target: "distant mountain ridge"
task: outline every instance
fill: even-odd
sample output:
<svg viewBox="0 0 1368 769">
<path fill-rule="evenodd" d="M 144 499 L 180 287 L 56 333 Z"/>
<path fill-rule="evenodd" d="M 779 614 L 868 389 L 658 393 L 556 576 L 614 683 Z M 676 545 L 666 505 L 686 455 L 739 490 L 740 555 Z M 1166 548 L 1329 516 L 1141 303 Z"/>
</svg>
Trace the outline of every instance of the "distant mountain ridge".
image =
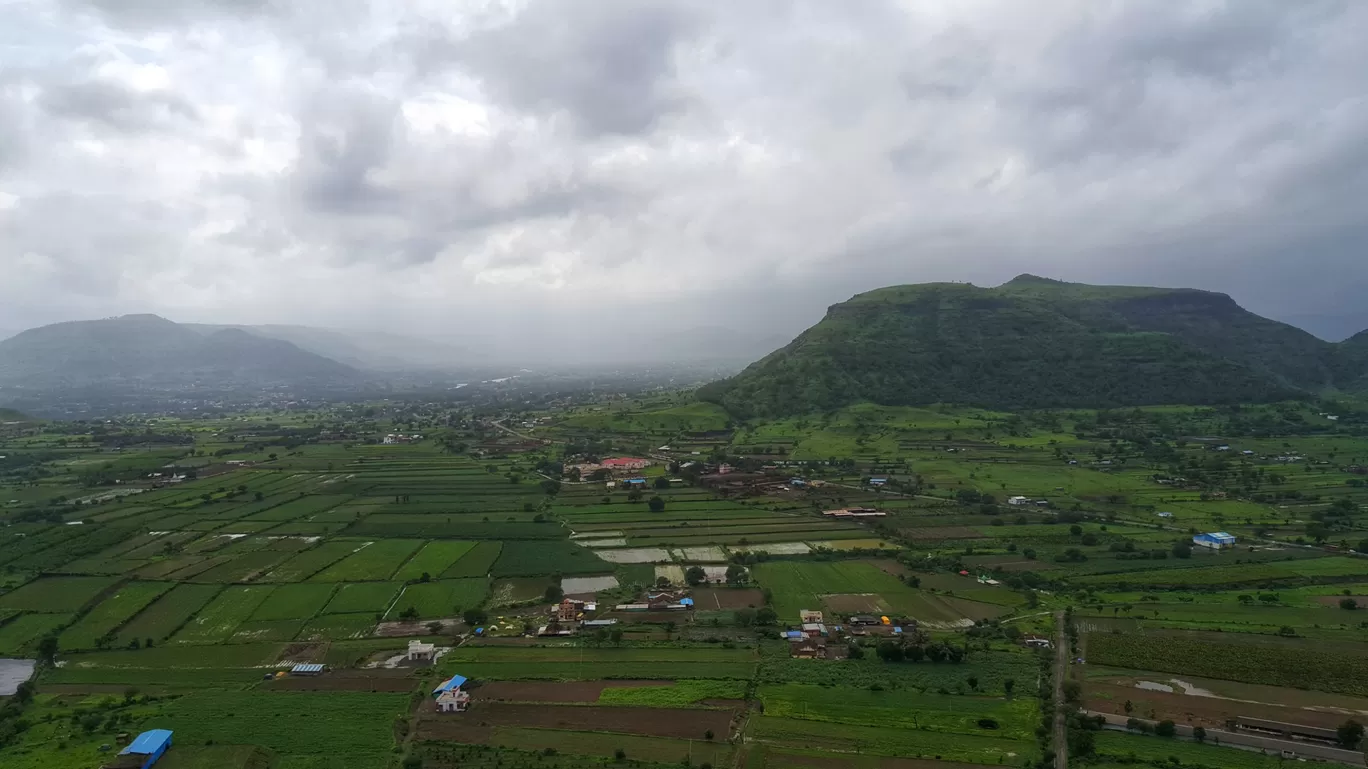
<svg viewBox="0 0 1368 769">
<path fill-rule="evenodd" d="M 755 363 L 736 376 L 705 387 L 699 395 L 742 415 L 784 415 L 834 408 L 861 400 L 891 405 L 921 405 L 939 402 L 970 404 L 993 408 L 1104 407 L 1181 403 L 1204 404 L 1271 401 L 1332 390 L 1358 389 L 1368 384 L 1368 331 L 1340 344 L 1326 342 L 1296 328 L 1249 313 L 1224 294 L 1198 290 L 1074 284 L 1024 274 L 994 289 L 954 283 L 896 286 L 863 293 L 830 308 L 824 319 L 781 349 Z"/>
<path fill-rule="evenodd" d="M 480 361 L 483 356 L 468 349 L 434 340 L 392 333 L 328 329 L 308 326 L 270 324 L 253 325 L 182 324 L 205 334 L 234 328 L 261 337 L 286 341 L 302 349 L 337 361 L 356 368 L 380 371 L 415 370 L 420 369 L 447 370 Z"/>
<path fill-rule="evenodd" d="M 30 329 L 0 342 L 0 384 L 32 388 L 86 387 L 94 385 L 164 387 L 201 385 L 214 387 L 316 384 L 327 385 L 359 381 L 364 377 L 355 368 L 307 351 L 285 341 L 260 337 L 235 328 L 203 333 L 154 315 L 128 315 L 100 320 L 66 322 Z"/>
</svg>

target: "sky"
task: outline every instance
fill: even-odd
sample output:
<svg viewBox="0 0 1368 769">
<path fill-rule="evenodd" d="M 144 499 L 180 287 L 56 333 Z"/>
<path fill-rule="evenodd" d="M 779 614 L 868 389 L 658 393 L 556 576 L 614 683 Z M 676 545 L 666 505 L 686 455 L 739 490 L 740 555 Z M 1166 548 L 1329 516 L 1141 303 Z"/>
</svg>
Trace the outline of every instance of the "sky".
<svg viewBox="0 0 1368 769">
<path fill-rule="evenodd" d="M 1338 338 L 1368 325 L 1368 3 L 1351 0 L 1120 1 L 1116 0 L 804 0 L 404 0 L 3 0 L 0 4 L 0 330 L 143 311 L 191 322 L 300 324 L 482 339 L 500 345 L 611 344 L 615 333 L 711 328 L 788 335 L 819 319 L 828 305 L 881 285 L 949 280 L 994 286 L 1022 272 L 1084 282 L 1187 286 L 1227 292 L 1248 308 Z"/>
</svg>

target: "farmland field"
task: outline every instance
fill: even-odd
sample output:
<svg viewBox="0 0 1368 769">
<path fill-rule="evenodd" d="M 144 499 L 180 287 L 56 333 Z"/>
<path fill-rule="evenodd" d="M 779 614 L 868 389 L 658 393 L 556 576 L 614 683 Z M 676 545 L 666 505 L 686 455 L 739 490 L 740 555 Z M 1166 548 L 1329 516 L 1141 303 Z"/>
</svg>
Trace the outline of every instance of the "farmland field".
<svg viewBox="0 0 1368 769">
<path fill-rule="evenodd" d="M 162 762 L 172 769 L 398 769 L 422 757 L 425 769 L 725 766 L 746 769 L 958 769 L 1031 764 L 1060 746 L 1045 722 L 1057 670 L 1085 706 L 1119 717 L 1135 710 L 1218 729 L 1235 713 L 1337 729 L 1346 713 L 1368 711 L 1362 648 L 1368 637 L 1368 562 L 1357 552 L 1368 533 L 1368 411 L 1345 403 L 1004 412 L 952 406 L 909 408 L 860 404 L 786 419 L 738 418 L 671 386 L 635 391 L 629 374 L 585 390 L 522 392 L 522 379 L 472 383 L 428 400 L 395 392 L 365 403 L 333 403 L 47 423 L 0 435 L 0 484 L 0 608 L 0 655 L 36 658 L 36 695 L 17 722 L 0 715 L 0 767 L 98 766 L 123 733 L 170 727 L 177 744 Z M 1105 731 L 1095 734 L 1096 757 L 1071 756 L 1071 764 L 1113 769 L 1136 760 L 1199 767 L 1265 767 L 1264 757 L 1220 746 Z M 1078 631 L 1077 664 L 1060 667 L 1021 637 L 1055 637 L 1057 612 Z M 466 677 L 473 704 L 465 715 L 436 713 L 432 687 L 453 674 Z M 1192 548 L 1192 532 L 1231 531 L 1238 545 L 1217 553 Z M 433 644 L 436 661 L 406 659 L 411 641 Z M 594 466 L 614 457 L 642 457 L 630 470 Z M 299 662 L 326 665 L 317 677 L 288 674 Z M 199 471 L 166 483 L 168 467 Z M 803 609 L 824 614 L 800 632 Z"/>
</svg>

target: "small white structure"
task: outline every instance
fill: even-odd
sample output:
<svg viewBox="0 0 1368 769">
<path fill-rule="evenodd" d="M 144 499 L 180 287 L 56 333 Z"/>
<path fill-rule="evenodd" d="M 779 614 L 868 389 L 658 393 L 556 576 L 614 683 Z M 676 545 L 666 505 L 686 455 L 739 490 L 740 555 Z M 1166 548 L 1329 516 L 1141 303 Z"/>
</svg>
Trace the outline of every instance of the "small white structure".
<svg viewBox="0 0 1368 769">
<path fill-rule="evenodd" d="M 1012 496 L 1007 499 L 1008 505 L 1017 506 L 1023 506 L 1029 504 L 1030 500 L 1026 497 L 1022 496 Z"/>
<path fill-rule="evenodd" d="M 432 662 L 435 658 L 436 645 L 415 640 L 410 640 L 408 646 L 407 659 L 411 662 Z"/>
</svg>

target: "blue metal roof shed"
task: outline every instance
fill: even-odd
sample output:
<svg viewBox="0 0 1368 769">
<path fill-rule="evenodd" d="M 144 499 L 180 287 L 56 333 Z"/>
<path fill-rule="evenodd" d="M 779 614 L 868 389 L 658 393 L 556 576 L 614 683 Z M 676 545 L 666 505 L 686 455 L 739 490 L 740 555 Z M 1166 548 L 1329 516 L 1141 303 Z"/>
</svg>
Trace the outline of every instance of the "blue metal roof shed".
<svg viewBox="0 0 1368 769">
<path fill-rule="evenodd" d="M 452 677 L 435 688 L 432 693 L 435 697 L 445 692 L 458 689 L 469 679 L 459 675 L 453 675 Z"/>
<path fill-rule="evenodd" d="M 153 729 L 138 735 L 130 745 L 122 750 L 119 755 L 147 755 L 146 759 L 142 765 L 142 769 L 147 769 L 156 763 L 171 745 L 173 732 L 165 729 Z"/>
<path fill-rule="evenodd" d="M 297 664 L 291 668 L 290 673 L 296 675 L 316 675 L 321 674 L 324 670 L 324 665 L 320 664 Z"/>
</svg>

